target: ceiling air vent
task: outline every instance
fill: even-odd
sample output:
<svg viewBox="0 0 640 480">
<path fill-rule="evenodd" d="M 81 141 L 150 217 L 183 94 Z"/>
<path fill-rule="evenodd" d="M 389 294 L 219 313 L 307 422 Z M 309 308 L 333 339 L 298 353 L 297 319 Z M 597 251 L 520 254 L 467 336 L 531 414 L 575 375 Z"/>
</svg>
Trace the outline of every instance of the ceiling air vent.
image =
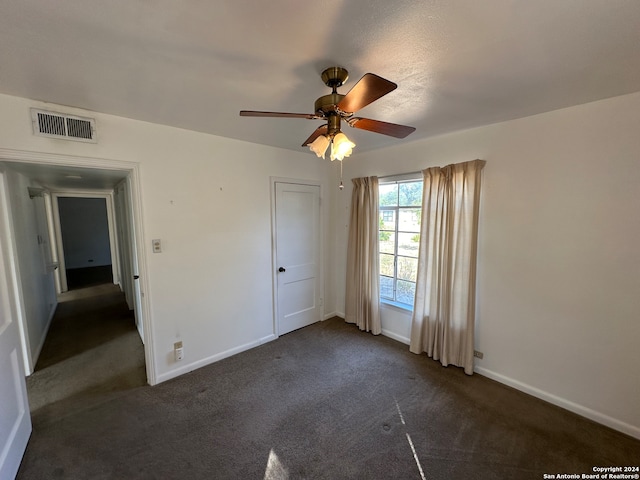
<svg viewBox="0 0 640 480">
<path fill-rule="evenodd" d="M 97 141 L 96 136 L 95 119 L 87 118 L 54 112 L 31 109 L 31 113 L 33 125 L 33 130 L 35 135 L 85 142 L 96 143 Z"/>
</svg>

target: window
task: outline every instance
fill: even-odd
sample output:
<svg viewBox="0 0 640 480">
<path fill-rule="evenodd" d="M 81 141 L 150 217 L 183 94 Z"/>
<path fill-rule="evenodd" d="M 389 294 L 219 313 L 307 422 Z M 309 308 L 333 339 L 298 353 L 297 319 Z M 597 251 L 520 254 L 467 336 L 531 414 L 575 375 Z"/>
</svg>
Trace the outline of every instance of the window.
<svg viewBox="0 0 640 480">
<path fill-rule="evenodd" d="M 380 297 L 383 302 L 394 303 L 406 308 L 412 308 L 414 302 L 418 260 L 418 250 L 420 238 L 420 229 L 423 181 L 414 179 L 407 180 L 385 181 L 381 179 L 379 187 L 379 225 Z"/>
</svg>

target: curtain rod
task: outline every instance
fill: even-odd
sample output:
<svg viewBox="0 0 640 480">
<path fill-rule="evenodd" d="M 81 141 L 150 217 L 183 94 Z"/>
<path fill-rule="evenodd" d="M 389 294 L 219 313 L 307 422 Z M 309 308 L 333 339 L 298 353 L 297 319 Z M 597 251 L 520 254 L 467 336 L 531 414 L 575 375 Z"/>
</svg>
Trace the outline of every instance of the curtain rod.
<svg viewBox="0 0 640 480">
<path fill-rule="evenodd" d="M 415 172 L 411 172 L 393 175 L 389 175 L 382 177 L 378 178 L 379 183 L 392 182 L 421 178 L 422 176 L 422 171 L 417 171 Z"/>
</svg>

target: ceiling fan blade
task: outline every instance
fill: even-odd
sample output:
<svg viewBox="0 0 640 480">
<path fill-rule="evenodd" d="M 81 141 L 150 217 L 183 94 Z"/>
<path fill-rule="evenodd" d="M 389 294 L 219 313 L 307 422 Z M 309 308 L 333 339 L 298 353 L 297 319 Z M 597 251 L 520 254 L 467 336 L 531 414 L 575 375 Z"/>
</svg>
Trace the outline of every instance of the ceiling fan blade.
<svg viewBox="0 0 640 480">
<path fill-rule="evenodd" d="M 366 73 L 343 98 L 337 105 L 338 109 L 344 112 L 352 113 L 357 111 L 366 106 L 397 88 L 397 84 L 371 73 Z"/>
<path fill-rule="evenodd" d="M 404 138 L 416 130 L 416 128 L 408 126 L 374 120 L 365 118 L 354 117 L 347 120 L 350 126 L 361 129 L 394 137 L 399 138 Z"/>
<path fill-rule="evenodd" d="M 316 119 L 321 118 L 313 114 L 292 113 L 280 112 L 249 111 L 245 110 L 240 111 L 240 116 L 257 117 L 295 118 Z"/>
<path fill-rule="evenodd" d="M 315 139 L 322 135 L 326 135 L 328 132 L 328 125 L 325 125 L 318 127 L 312 134 L 302 145 L 303 147 L 308 145 L 312 143 Z"/>
</svg>

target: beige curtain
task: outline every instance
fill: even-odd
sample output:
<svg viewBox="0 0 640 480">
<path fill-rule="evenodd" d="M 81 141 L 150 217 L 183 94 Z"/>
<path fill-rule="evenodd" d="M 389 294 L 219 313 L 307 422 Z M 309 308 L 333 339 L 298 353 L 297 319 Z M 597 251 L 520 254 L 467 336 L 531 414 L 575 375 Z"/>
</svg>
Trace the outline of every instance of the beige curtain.
<svg viewBox="0 0 640 480">
<path fill-rule="evenodd" d="M 426 352 L 428 356 L 440 361 L 445 366 L 452 364 L 464 368 L 465 373 L 471 375 L 473 371 L 476 263 L 481 172 L 486 162 L 480 160 L 424 170 L 423 200 L 417 283 L 409 350 L 414 353 Z"/>
<path fill-rule="evenodd" d="M 351 179 L 353 184 L 347 256 L 347 267 L 345 313 L 345 322 L 357 324 L 361 330 L 369 331 L 376 335 L 381 334 L 381 325 L 379 311 L 379 269 L 378 246 L 379 211 L 378 204 L 378 177 L 373 177 Z"/>
</svg>

